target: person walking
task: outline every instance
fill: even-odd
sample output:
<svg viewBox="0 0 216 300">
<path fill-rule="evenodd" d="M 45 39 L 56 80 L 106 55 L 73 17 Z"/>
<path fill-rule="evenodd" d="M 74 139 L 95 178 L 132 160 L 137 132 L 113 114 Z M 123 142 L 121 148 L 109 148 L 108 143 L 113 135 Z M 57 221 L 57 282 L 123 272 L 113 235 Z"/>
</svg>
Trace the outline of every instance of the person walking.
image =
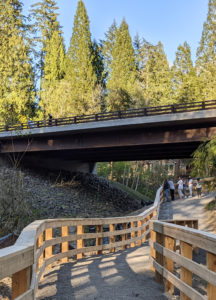
<svg viewBox="0 0 216 300">
<path fill-rule="evenodd" d="M 163 189 L 165 193 L 166 201 L 169 202 L 170 202 L 169 194 L 170 192 L 170 187 L 167 179 L 165 179 L 163 185 Z"/>
<path fill-rule="evenodd" d="M 171 199 L 173 202 L 175 199 L 174 195 L 175 191 L 175 188 L 174 183 L 171 177 L 168 182 L 170 187 L 170 191 Z"/>
<path fill-rule="evenodd" d="M 183 180 L 183 188 L 182 193 L 183 191 L 184 198 L 188 198 L 187 197 L 186 193 L 187 181 L 185 177 Z"/>
<path fill-rule="evenodd" d="M 48 126 L 52 126 L 52 120 L 53 118 L 51 114 L 48 114 L 49 118 L 48 124 L 50 125 Z"/>
<path fill-rule="evenodd" d="M 179 181 L 177 182 L 178 186 L 178 190 L 179 198 L 182 199 L 184 197 L 183 192 L 183 182 L 181 178 L 182 177 L 179 177 Z"/>
<path fill-rule="evenodd" d="M 197 179 L 196 189 L 198 198 L 201 198 L 202 186 L 201 181 L 200 183 L 200 178 Z"/>
<path fill-rule="evenodd" d="M 189 186 L 189 197 L 193 197 L 193 178 L 189 177 L 188 188 Z"/>
</svg>

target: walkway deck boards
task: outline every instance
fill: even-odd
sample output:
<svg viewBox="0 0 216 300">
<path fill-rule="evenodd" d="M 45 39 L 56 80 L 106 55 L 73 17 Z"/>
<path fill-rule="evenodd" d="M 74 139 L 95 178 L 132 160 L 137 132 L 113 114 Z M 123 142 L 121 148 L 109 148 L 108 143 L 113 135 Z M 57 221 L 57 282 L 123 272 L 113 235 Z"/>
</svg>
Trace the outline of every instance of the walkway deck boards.
<svg viewBox="0 0 216 300">
<path fill-rule="evenodd" d="M 130 300 L 134 299 L 157 300 L 161 300 L 170 299 L 169 296 L 164 294 L 164 287 L 154 281 L 154 273 L 150 270 L 149 252 L 149 245 L 145 244 L 141 247 L 133 248 L 101 256 L 87 257 L 83 259 L 56 266 L 46 272 L 44 277 L 40 283 L 38 293 L 38 299 L 55 300 L 100 300 Z"/>
</svg>

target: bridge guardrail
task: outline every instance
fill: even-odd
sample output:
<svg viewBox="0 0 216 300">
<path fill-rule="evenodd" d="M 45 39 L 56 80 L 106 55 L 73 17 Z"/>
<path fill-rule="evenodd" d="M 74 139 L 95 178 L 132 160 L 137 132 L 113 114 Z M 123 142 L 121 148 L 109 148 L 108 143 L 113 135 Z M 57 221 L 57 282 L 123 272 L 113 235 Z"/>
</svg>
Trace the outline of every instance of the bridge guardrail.
<svg viewBox="0 0 216 300">
<path fill-rule="evenodd" d="M 0 132 L 9 131 L 21 131 L 25 129 L 42 128 L 42 127 L 59 126 L 84 123 L 102 121 L 131 118 L 147 116 L 152 116 L 157 115 L 179 113 L 186 112 L 190 112 L 203 110 L 216 109 L 216 100 L 206 100 L 208 101 L 195 102 L 179 104 L 169 105 L 154 107 L 147 107 L 136 109 L 123 110 L 100 113 L 95 114 L 74 116 L 70 117 L 58 118 L 50 120 L 40 120 L 29 123 L 24 123 L 12 125 L 8 124 L 4 125 L 0 125 Z"/>
<path fill-rule="evenodd" d="M 150 220 L 157 217 L 160 204 L 163 200 L 162 188 L 158 188 L 154 203 L 152 206 L 138 216 L 132 216 L 109 218 L 67 219 L 40 220 L 32 223 L 25 228 L 23 230 L 14 246 L 8 247 L 0 250 L 0 280 L 6 277 L 12 276 L 12 299 L 21 300 L 34 300 L 38 283 L 46 267 L 57 261 L 63 262 L 67 262 L 69 257 L 74 256 L 78 259 L 82 258 L 84 253 L 102 254 L 104 252 L 114 252 L 116 248 L 126 249 L 126 247 L 130 247 L 139 246 L 146 241 L 150 237 L 149 224 Z M 73 242 L 75 249 L 69 249 L 69 242 Z M 89 227 L 94 228 L 95 232 L 87 232 Z M 94 241 L 94 245 L 88 243 Z M 52 250 L 56 247 L 55 251 Z"/>
</svg>

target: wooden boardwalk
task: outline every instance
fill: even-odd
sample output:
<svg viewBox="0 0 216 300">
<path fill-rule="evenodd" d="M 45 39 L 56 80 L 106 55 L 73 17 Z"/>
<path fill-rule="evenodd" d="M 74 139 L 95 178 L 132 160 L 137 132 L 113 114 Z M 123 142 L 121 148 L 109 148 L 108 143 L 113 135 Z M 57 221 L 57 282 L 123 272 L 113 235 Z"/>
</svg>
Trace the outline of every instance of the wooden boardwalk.
<svg viewBox="0 0 216 300">
<path fill-rule="evenodd" d="M 40 283 L 37 295 L 37 299 L 56 300 L 100 300 L 122 300 L 143 299 L 148 300 L 153 299 L 157 300 L 172 299 L 164 293 L 164 286 L 157 283 L 154 278 L 154 274 L 151 270 L 149 257 L 150 251 L 148 244 L 146 242 L 142 247 L 132 248 L 122 251 L 101 256 L 90 256 L 77 261 L 71 261 L 67 263 L 56 266 L 46 272 Z"/>
</svg>

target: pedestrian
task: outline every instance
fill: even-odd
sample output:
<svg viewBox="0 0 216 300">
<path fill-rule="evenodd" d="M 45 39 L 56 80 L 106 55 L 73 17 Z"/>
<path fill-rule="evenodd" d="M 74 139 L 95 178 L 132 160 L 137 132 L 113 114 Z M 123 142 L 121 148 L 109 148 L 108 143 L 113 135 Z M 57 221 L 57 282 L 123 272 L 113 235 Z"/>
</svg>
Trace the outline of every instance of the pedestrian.
<svg viewBox="0 0 216 300">
<path fill-rule="evenodd" d="M 197 179 L 196 189 L 198 198 L 202 197 L 201 196 L 202 189 L 202 185 L 200 181 L 200 178 Z"/>
<path fill-rule="evenodd" d="M 52 126 L 52 120 L 53 118 L 51 114 L 48 114 L 49 118 L 48 124 L 50 125 L 48 126 Z"/>
<path fill-rule="evenodd" d="M 32 121 L 28 118 L 27 117 L 28 126 L 30 129 L 34 128 L 34 122 Z"/>
<path fill-rule="evenodd" d="M 174 183 L 171 177 L 168 182 L 170 187 L 170 191 L 171 199 L 173 202 L 175 199 L 174 197 L 175 189 Z"/>
<path fill-rule="evenodd" d="M 183 194 L 183 182 L 180 176 L 179 179 L 177 183 L 178 185 L 178 190 L 179 198 L 182 199 L 184 195 Z"/>
<path fill-rule="evenodd" d="M 163 185 L 163 190 L 164 190 L 167 202 L 170 202 L 169 194 L 170 192 L 170 187 L 167 179 L 165 179 Z"/>
<path fill-rule="evenodd" d="M 189 197 L 193 197 L 193 178 L 189 177 L 188 188 L 189 186 Z"/>
<path fill-rule="evenodd" d="M 182 193 L 183 191 L 184 198 L 188 198 L 187 197 L 186 193 L 187 181 L 185 177 L 183 180 L 183 188 Z"/>
</svg>

